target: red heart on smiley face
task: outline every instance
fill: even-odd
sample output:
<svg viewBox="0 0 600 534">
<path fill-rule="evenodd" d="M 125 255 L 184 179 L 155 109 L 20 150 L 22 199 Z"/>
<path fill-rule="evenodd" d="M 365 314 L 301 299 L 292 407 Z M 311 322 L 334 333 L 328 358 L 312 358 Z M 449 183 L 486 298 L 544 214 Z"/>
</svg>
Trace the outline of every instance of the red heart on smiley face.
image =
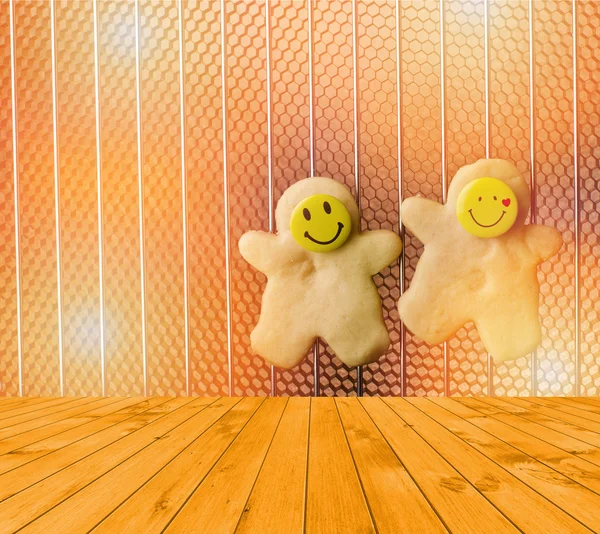
<svg viewBox="0 0 600 534">
<path fill-rule="evenodd" d="M 506 207 L 508 207 L 509 206 L 511 202 L 510 198 L 507 198 L 502 200 L 502 204 Z"/>
</svg>

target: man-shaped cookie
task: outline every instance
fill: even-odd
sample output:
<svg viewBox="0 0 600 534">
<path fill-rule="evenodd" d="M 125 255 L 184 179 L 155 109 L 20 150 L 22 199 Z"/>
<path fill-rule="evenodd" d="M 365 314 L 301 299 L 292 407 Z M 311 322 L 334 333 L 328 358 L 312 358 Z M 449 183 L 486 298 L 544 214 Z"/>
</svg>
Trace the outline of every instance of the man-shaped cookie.
<svg viewBox="0 0 600 534">
<path fill-rule="evenodd" d="M 425 246 L 409 289 L 404 293 L 399 302 L 400 315 L 408 329 L 428 343 L 435 344 L 448 340 L 465 323 L 473 321 L 488 352 L 498 361 L 517 358 L 529 354 L 541 341 L 541 327 L 538 316 L 539 288 L 536 272 L 537 265 L 555 255 L 562 245 L 561 235 L 556 229 L 538 225 L 525 225 L 529 204 L 529 190 L 527 184 L 515 167 L 507 161 L 488 159 L 461 168 L 450 184 L 446 205 L 418 197 L 409 198 L 402 203 L 402 218 L 405 225 Z"/>
<path fill-rule="evenodd" d="M 367 364 L 379 358 L 389 346 L 390 340 L 382 315 L 381 300 L 372 277 L 399 256 L 402 246 L 399 236 L 387 230 L 359 232 L 360 220 L 357 204 L 347 187 L 329 178 L 311 177 L 299 181 L 286 190 L 279 201 L 275 213 L 278 234 L 253 231 L 244 234 L 239 243 L 240 252 L 249 263 L 267 276 L 268 280 L 263 296 L 260 318 L 251 335 L 252 349 L 271 364 L 285 368 L 293 368 L 305 357 L 316 338 L 320 337 L 327 342 L 341 361 L 351 366 Z"/>
</svg>

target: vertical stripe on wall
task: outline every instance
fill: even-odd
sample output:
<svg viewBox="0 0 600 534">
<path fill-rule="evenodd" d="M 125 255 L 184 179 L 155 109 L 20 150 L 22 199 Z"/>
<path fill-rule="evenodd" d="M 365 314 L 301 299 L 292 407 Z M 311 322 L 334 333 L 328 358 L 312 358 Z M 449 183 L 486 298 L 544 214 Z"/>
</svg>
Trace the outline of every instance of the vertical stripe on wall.
<svg viewBox="0 0 600 534">
<path fill-rule="evenodd" d="M 269 205 L 267 149 L 267 118 L 265 20 L 265 2 L 226 2 L 227 48 L 227 95 L 229 179 L 230 249 L 231 271 L 232 374 L 234 395 L 268 395 L 271 391 L 270 366 L 251 351 L 249 335 L 257 322 L 260 309 L 260 299 L 267 279 L 244 261 L 237 247 L 241 235 L 248 230 L 269 230 Z"/>
<path fill-rule="evenodd" d="M 440 36 L 439 1 L 426 0 L 418 3 L 400 3 L 401 14 L 402 90 L 403 168 L 403 199 L 419 194 L 435 201 L 442 202 L 441 133 Z M 442 346 L 430 346 L 406 330 L 405 352 L 406 356 L 405 395 L 442 395 L 444 390 Z M 407 232 L 404 243 L 406 284 L 411 280 L 423 246 L 414 236 Z"/>
<path fill-rule="evenodd" d="M 214 0 L 194 0 L 189 2 L 183 2 L 186 130 L 186 153 L 188 196 L 189 322 L 190 328 L 190 392 L 195 395 L 228 395 L 227 328 L 227 309 L 223 175 L 223 135 L 222 112 L 220 3 Z"/>
<path fill-rule="evenodd" d="M 557 0 L 541 3 L 533 2 L 534 46 L 535 55 L 534 72 L 535 113 L 534 145 L 536 166 L 533 170 L 537 188 L 537 224 L 554 225 L 561 232 L 565 243 L 559 253 L 541 266 L 538 272 L 542 294 L 540 311 L 543 327 L 543 341 L 538 351 L 537 382 L 539 395 L 575 395 L 574 383 L 575 367 L 575 292 L 574 287 L 575 247 L 574 232 L 573 91 L 572 2 L 568 0 Z"/>
<path fill-rule="evenodd" d="M 12 59 L 11 48 L 11 6 L 9 0 L 1 0 L 0 5 L 0 304 L 0 396 L 15 396 L 19 394 L 19 350 L 18 346 L 19 334 L 18 328 L 17 285 L 16 223 L 15 190 L 13 160 L 13 115 L 11 68 Z"/>
<path fill-rule="evenodd" d="M 14 2 L 17 121 L 18 134 L 17 149 L 18 163 L 21 272 L 22 318 L 23 396 L 61 395 L 59 340 L 60 336 L 58 290 L 54 168 L 51 15 L 50 2 Z"/>
<path fill-rule="evenodd" d="M 360 200 L 362 219 L 362 230 L 384 229 L 399 232 L 399 212 L 397 139 L 396 28 L 396 6 L 392 3 L 383 3 L 375 0 L 357 2 L 358 35 L 357 43 L 359 92 L 358 97 L 360 144 Z M 390 347 L 385 355 L 376 362 L 364 368 L 364 390 L 366 395 L 399 395 L 401 387 L 400 353 L 401 349 L 400 328 L 397 304 L 399 298 L 400 262 L 396 261 L 375 277 L 383 305 L 383 312 L 391 339 Z"/>
<path fill-rule="evenodd" d="M 310 163 L 309 63 L 308 14 L 309 6 L 307 1 L 290 2 L 270 1 L 271 39 L 272 133 L 273 141 L 273 198 L 275 205 L 286 189 L 298 180 L 311 175 Z M 313 365 L 313 349 L 296 368 L 289 370 L 278 369 L 277 391 L 278 395 L 312 395 L 314 388 Z"/>
<path fill-rule="evenodd" d="M 269 232 L 274 232 L 275 225 L 274 220 L 274 195 L 273 172 L 273 142 L 272 129 L 273 125 L 272 86 L 272 39 L 271 2 L 265 0 L 265 54 L 266 76 L 267 116 L 267 171 L 268 193 Z M 277 392 L 277 386 L 278 374 L 276 366 L 270 364 L 270 395 L 275 396 Z"/>
<path fill-rule="evenodd" d="M 142 124 L 142 160 L 145 288 L 147 321 L 146 328 L 147 352 L 147 394 L 152 395 L 180 395 L 186 393 L 185 358 L 183 251 L 181 169 L 181 140 L 179 74 L 178 8 L 175 0 L 140 0 L 140 69 Z"/>
<path fill-rule="evenodd" d="M 448 182 L 450 183 L 459 168 L 485 157 L 486 137 L 485 109 L 484 4 L 463 2 L 459 0 L 447 0 L 443 2 L 445 19 L 445 35 L 446 135 L 447 142 L 446 153 Z M 448 343 L 449 374 L 448 381 L 449 395 L 479 395 L 487 392 L 487 353 L 472 322 L 460 329 Z"/>
<path fill-rule="evenodd" d="M 600 197 L 598 193 L 598 185 L 600 181 L 600 58 L 597 53 L 600 48 L 600 2 L 576 2 L 577 36 L 577 109 L 578 113 L 576 126 L 579 135 L 574 153 L 579 156 L 579 189 L 581 193 L 581 302 L 576 304 L 580 306 L 581 320 L 581 332 L 579 333 L 581 342 L 581 394 L 598 396 L 600 392 L 600 363 L 598 359 L 600 352 L 599 340 L 600 332 L 600 268 Z"/>
<path fill-rule="evenodd" d="M 92 3 L 62 0 L 55 3 L 55 29 L 58 156 L 60 241 L 61 245 L 61 292 L 62 302 L 64 395 L 101 395 L 101 329 L 100 314 L 97 182 L 94 56 L 94 12 Z"/>
<path fill-rule="evenodd" d="M 514 162 L 526 181 L 530 182 L 530 166 L 529 77 L 529 47 L 528 4 L 527 0 L 489 0 L 489 94 L 490 124 L 490 157 L 507 159 Z M 530 355 L 516 360 L 503 362 L 492 365 L 493 379 L 492 393 L 496 395 L 531 395 L 531 378 Z"/>
<path fill-rule="evenodd" d="M 99 92 L 101 151 L 101 166 L 103 214 L 104 262 L 105 369 L 106 395 L 141 395 L 144 391 L 142 340 L 142 298 L 140 284 L 140 233 L 137 158 L 136 73 L 135 0 L 116 3 L 98 2 Z"/>
<path fill-rule="evenodd" d="M 189 272 L 188 249 L 188 209 L 187 196 L 188 192 L 187 171 L 186 112 L 186 82 L 184 60 L 185 51 L 184 26 L 184 16 L 182 0 L 177 0 L 178 30 L 179 88 L 180 120 L 181 190 L 181 200 L 182 204 L 181 217 L 183 252 L 183 261 L 182 269 L 183 273 L 184 309 L 184 346 L 185 368 L 185 385 L 186 395 L 190 396 L 190 362 L 189 339 Z"/>
<path fill-rule="evenodd" d="M 344 183 L 355 193 L 354 138 L 353 60 L 352 3 L 338 0 L 314 0 L 313 5 L 314 35 L 314 67 L 315 167 L 316 175 L 329 177 Z M 356 394 L 357 370 L 344 365 L 324 342 L 319 342 L 320 386 L 321 394 L 343 396 Z"/>
</svg>

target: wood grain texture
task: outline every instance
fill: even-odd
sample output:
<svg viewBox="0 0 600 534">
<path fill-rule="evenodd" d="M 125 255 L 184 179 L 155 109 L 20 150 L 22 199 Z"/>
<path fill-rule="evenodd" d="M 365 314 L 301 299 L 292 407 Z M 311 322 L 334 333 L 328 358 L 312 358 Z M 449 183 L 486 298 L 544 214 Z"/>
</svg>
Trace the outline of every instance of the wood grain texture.
<svg viewBox="0 0 600 534">
<path fill-rule="evenodd" d="M 573 397 L 571 398 L 564 398 L 575 402 L 590 405 L 597 407 L 600 407 L 600 397 Z"/>
<path fill-rule="evenodd" d="M 263 402 L 263 398 L 243 398 L 237 405 L 148 482 L 103 521 L 93 532 L 110 534 L 131 529 L 132 532 L 159 533 L 166 527 L 198 486 Z"/>
<path fill-rule="evenodd" d="M 46 512 L 121 462 L 188 419 L 191 415 L 189 410 L 184 410 L 186 404 L 191 404 L 190 399 L 179 398 L 168 402 L 156 409 L 151 422 L 145 422 L 144 426 L 111 443 L 80 460 L 76 457 L 66 458 L 69 466 L 32 485 L 15 495 L 15 485 L 25 485 L 18 469 L 6 474 L 13 479 L 13 483 L 8 485 L 7 492 L 13 495 L 0 502 L 0 517 L 3 517 L 3 527 L 10 531 L 20 529 L 37 517 Z M 39 468 L 43 471 L 48 464 L 54 472 L 56 459 L 49 456 L 39 459 Z M 0 482 L 0 491 L 7 487 Z M 20 469 L 26 469 L 33 464 L 28 464 Z M 171 417 L 164 417 L 170 413 Z"/>
<path fill-rule="evenodd" d="M 109 513 L 194 441 L 195 437 L 200 435 L 231 409 L 240 399 L 226 398 L 215 402 L 206 407 L 194 402 L 198 412 L 181 424 L 120 464 L 54 508 L 24 529 L 21 532 L 55 532 L 61 529 L 70 532 L 83 532 L 88 531 L 104 518 Z"/>
<path fill-rule="evenodd" d="M 43 417 L 63 411 L 74 405 L 81 404 L 85 404 L 94 400 L 89 398 L 72 398 L 62 397 L 48 400 L 35 407 L 30 407 L 26 405 L 13 411 L 0 415 L 0 429 L 4 429 L 10 427 L 33 421 L 37 421 Z"/>
<path fill-rule="evenodd" d="M 582 458 L 595 465 L 600 466 L 600 449 L 592 446 L 582 441 L 537 423 L 510 411 L 511 406 L 499 403 L 494 399 L 480 398 L 480 403 L 476 409 L 487 416 L 492 417 L 506 424 L 531 436 L 542 440 L 561 449 L 566 452 Z"/>
<path fill-rule="evenodd" d="M 310 407 L 311 398 L 290 398 L 251 494 L 235 532 L 251 534 L 263 531 L 272 534 L 291 534 L 303 532 L 308 448 Z"/>
<path fill-rule="evenodd" d="M 427 400 L 410 400 L 414 405 L 475 449 L 536 491 L 565 512 L 591 529 L 595 528 L 598 521 L 596 506 L 599 495 L 578 482 L 598 476 L 600 472 L 587 462 L 574 458 L 539 440 L 530 439 L 528 443 L 521 441 L 517 432 L 509 428 L 502 428 L 503 438 L 497 438 L 492 428 L 481 429 L 477 423 L 465 420 L 464 416 L 473 416 L 474 411 L 467 408 L 457 409 L 458 416 L 452 408 L 445 409 L 438 405 Z"/>
<path fill-rule="evenodd" d="M 32 401 L 36 398 L 32 397 L 28 398 L 22 397 L 0 397 L 0 414 L 6 411 L 14 408 L 30 400 Z"/>
<path fill-rule="evenodd" d="M 177 533 L 208 532 L 212 534 L 229 533 L 233 531 L 238 522 L 263 462 L 287 402 L 286 398 L 275 398 L 264 402 L 230 447 L 184 505 L 164 532 Z"/>
<path fill-rule="evenodd" d="M 462 532 L 476 534 L 481 532 L 481 525 L 488 525 L 490 532 L 501 533 L 515 533 L 519 531 L 499 511 L 444 458 L 444 451 L 438 452 L 434 449 L 387 405 L 380 399 L 366 399 L 362 398 L 361 402 L 395 453 L 414 479 L 451 532 Z M 467 516 L 469 521 L 464 521 Z"/>
<path fill-rule="evenodd" d="M 10 411 L 14 414 L 16 410 L 21 410 L 21 413 L 25 412 L 30 412 L 36 409 L 36 407 L 47 406 L 51 404 L 61 403 L 66 398 L 46 397 L 35 397 L 18 398 L 0 398 L 0 420 L 2 420 L 6 417 L 5 413 Z"/>
<path fill-rule="evenodd" d="M 52 469 L 57 470 L 90 453 L 110 443 L 119 437 L 146 424 L 148 413 L 140 415 L 155 407 L 167 401 L 166 399 L 154 398 L 138 402 L 134 400 L 130 406 L 127 402 L 119 410 L 84 425 L 42 440 L 27 446 L 12 450 L 7 454 L 0 455 L 0 473 L 5 473 L 50 454 L 54 454 L 49 462 L 44 464 L 50 474 Z M 45 472 L 38 462 L 19 472 L 19 481 L 22 485 L 28 477 L 24 471 L 28 471 L 31 479 L 41 475 Z M 124 432 L 124 425 L 113 428 L 116 424 L 132 419 L 134 424 L 128 426 L 128 430 Z M 4 494 L 0 489 L 0 501 Z M 99 432 L 104 432 L 100 435 L 95 435 Z M 8 439 L 7 444 L 12 440 Z"/>
<path fill-rule="evenodd" d="M 56 399 L 0 400 L 0 414 L 14 416 L 11 435 L 0 441 L 0 534 L 16 532 L 88 532 L 101 533 L 126 532 L 297 533 L 330 532 L 367 533 L 520 532 L 569 533 L 597 531 L 600 492 L 600 436 L 595 419 L 599 406 L 574 399 L 549 398 L 336 398 L 89 398 L 71 398 L 59 403 Z"/>
<path fill-rule="evenodd" d="M 600 406 L 596 406 L 588 404 L 586 405 L 581 403 L 575 402 L 570 399 L 558 400 L 558 402 L 553 398 L 544 397 L 541 400 L 544 406 L 552 407 L 553 409 L 573 415 L 585 418 L 595 422 L 600 423 Z"/>
<path fill-rule="evenodd" d="M 0 429 L 0 439 L 6 438 L 18 434 L 42 427 L 69 417 L 75 414 L 81 413 L 81 409 L 92 407 L 102 400 L 97 398 L 81 398 L 68 403 L 60 405 L 60 409 L 54 408 L 40 411 L 38 415 L 34 416 L 30 413 L 17 416 L 5 420 L 6 426 Z"/>
<path fill-rule="evenodd" d="M 595 431 L 600 431 L 600 416 L 591 411 L 574 408 L 562 403 L 558 404 L 554 403 L 551 399 L 541 398 L 524 399 L 530 408 L 542 413 L 546 413 L 551 416 L 564 421 L 577 425 L 582 425 Z"/>
<path fill-rule="evenodd" d="M 379 533 L 397 533 L 400 524 L 404 533 L 441 533 L 447 530 L 431 506 L 383 437 L 378 432 L 375 425 L 361 405 L 350 399 L 338 398 L 336 403 L 363 488 Z M 387 495 L 384 500 L 380 495 Z"/>
<path fill-rule="evenodd" d="M 331 525 L 336 525 L 340 532 L 358 532 L 365 533 L 376 532 L 345 436 L 333 399 L 321 398 L 313 398 L 311 406 L 308 471 L 306 515 L 306 533 L 327 533 L 331 531 Z"/>
<path fill-rule="evenodd" d="M 8 428 L 0 431 L 0 454 L 14 450 L 34 443 L 50 436 L 58 434 L 90 421 L 119 408 L 111 408 L 116 405 L 120 407 L 125 403 L 130 403 L 129 399 L 104 398 L 80 405 L 50 417 L 46 417 L 39 420 L 35 427 L 30 429 L 28 425 L 16 425 L 11 433 Z"/>
<path fill-rule="evenodd" d="M 412 404 L 417 398 L 411 398 L 410 402 L 406 399 L 390 399 L 385 402 L 437 451 L 443 453 L 445 458 L 494 505 L 521 530 L 528 532 L 542 531 L 548 533 L 560 534 L 566 532 L 589 532 L 581 524 L 566 513 L 553 505 L 523 482 L 510 474 L 503 468 L 428 416 Z M 502 449 L 501 452 L 509 455 L 507 463 L 512 462 L 516 464 L 525 459 L 514 450 L 508 451 Z M 535 516 L 530 513 L 533 508 L 539 512 Z M 493 451 L 493 447 L 483 447 L 487 451 Z"/>
<path fill-rule="evenodd" d="M 522 452 L 543 463 L 557 472 L 590 489 L 600 495 L 600 468 L 591 462 L 569 453 L 537 437 L 528 434 L 494 418 L 486 416 L 489 406 L 472 398 L 463 403 L 458 402 L 445 406 L 445 409 L 464 419 L 473 425 L 504 441 Z M 441 417 L 446 415 L 441 411 Z"/>
<path fill-rule="evenodd" d="M 556 409 L 549 405 L 533 402 L 533 399 L 510 398 L 502 399 L 505 404 L 512 404 L 513 406 L 522 409 L 518 413 L 522 416 L 540 423 L 549 428 L 557 430 L 565 434 L 585 442 L 596 447 L 600 447 L 600 425 L 586 418 L 564 412 Z"/>
</svg>

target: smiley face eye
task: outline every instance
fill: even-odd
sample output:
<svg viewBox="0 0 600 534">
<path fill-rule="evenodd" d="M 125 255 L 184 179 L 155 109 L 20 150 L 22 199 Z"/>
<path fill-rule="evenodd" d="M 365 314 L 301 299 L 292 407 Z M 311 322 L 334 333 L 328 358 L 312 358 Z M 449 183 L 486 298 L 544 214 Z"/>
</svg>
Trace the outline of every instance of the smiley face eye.
<svg viewBox="0 0 600 534">
<path fill-rule="evenodd" d="M 497 198 L 495 195 L 493 198 L 496 202 Z"/>
<path fill-rule="evenodd" d="M 326 214 L 330 214 L 331 212 L 331 207 L 329 203 L 330 202 L 325 201 L 323 204 L 324 212 L 325 210 Z"/>
<path fill-rule="evenodd" d="M 310 221 L 311 217 L 310 211 L 306 208 L 303 209 L 303 214 L 304 218 L 308 221 Z"/>
<path fill-rule="evenodd" d="M 480 201 L 481 203 L 482 199 L 481 195 L 478 199 L 479 203 Z"/>
</svg>

